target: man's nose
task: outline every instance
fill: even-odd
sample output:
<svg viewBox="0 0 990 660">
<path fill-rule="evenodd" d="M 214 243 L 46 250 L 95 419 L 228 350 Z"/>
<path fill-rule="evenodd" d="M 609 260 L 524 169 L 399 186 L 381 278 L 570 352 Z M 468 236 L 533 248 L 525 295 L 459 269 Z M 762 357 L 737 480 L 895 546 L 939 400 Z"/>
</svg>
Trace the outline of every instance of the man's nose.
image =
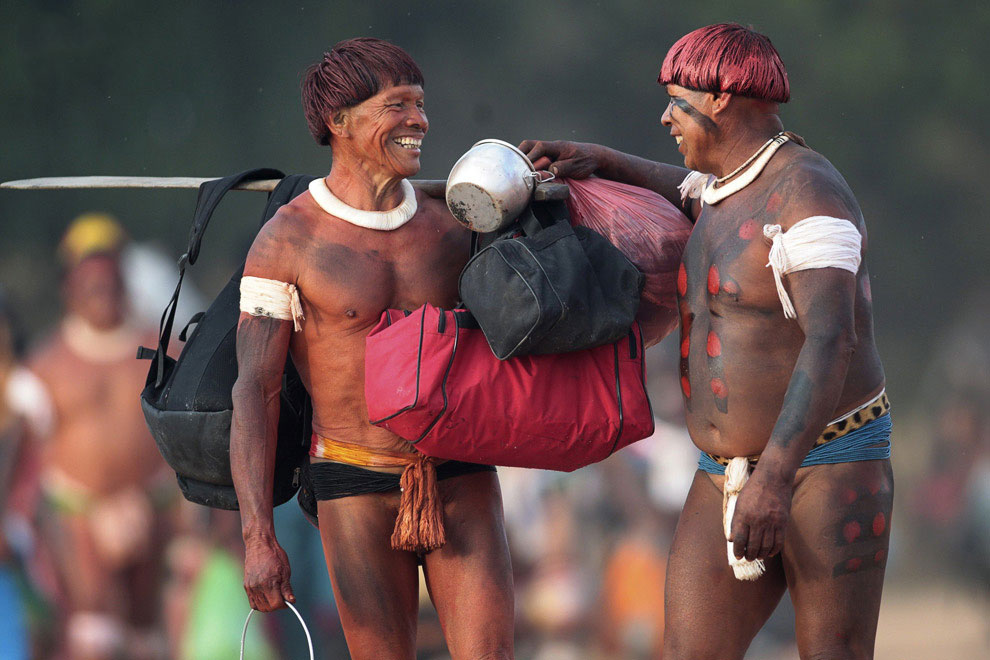
<svg viewBox="0 0 990 660">
<path fill-rule="evenodd" d="M 663 112 L 661 116 L 660 121 L 663 126 L 671 126 L 671 111 L 672 103 L 668 103 Z"/>
<path fill-rule="evenodd" d="M 417 108 L 407 117 L 406 125 L 411 128 L 418 128 L 425 133 L 428 129 L 429 123 L 428 119 L 424 110 Z"/>
</svg>

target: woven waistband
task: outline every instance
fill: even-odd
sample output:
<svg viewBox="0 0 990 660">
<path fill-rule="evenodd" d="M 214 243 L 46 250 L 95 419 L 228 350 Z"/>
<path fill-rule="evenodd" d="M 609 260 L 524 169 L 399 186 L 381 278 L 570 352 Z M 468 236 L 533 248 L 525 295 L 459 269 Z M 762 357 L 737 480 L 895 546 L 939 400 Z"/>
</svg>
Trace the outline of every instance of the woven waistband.
<svg viewBox="0 0 990 660">
<path fill-rule="evenodd" d="M 391 548 L 419 553 L 429 552 L 443 546 L 446 540 L 442 507 L 439 500 L 435 460 L 418 452 L 412 453 L 373 449 L 360 445 L 328 439 L 313 433 L 310 455 L 344 464 L 361 467 L 404 467 L 399 482 L 401 494 L 398 513 L 391 540 Z"/>
<path fill-rule="evenodd" d="M 374 449 L 362 445 L 329 439 L 314 433 L 312 437 L 310 455 L 317 458 L 321 458 L 340 463 L 362 467 L 406 467 L 427 459 L 424 455 L 418 452 L 404 452 Z"/>
<path fill-rule="evenodd" d="M 862 427 L 888 413 L 891 407 L 885 388 L 877 396 L 829 423 L 823 430 L 814 443 L 815 447 L 828 443 Z M 720 465 L 727 466 L 732 459 L 704 452 L 707 456 Z M 760 454 L 745 457 L 751 465 L 755 465 L 758 461 Z"/>
</svg>

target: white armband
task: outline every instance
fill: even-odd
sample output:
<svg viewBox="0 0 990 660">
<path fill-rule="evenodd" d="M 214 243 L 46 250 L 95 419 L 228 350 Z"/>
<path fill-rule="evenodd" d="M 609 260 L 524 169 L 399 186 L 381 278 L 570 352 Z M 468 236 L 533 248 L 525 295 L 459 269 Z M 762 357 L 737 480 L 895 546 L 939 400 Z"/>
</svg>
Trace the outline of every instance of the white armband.
<svg viewBox="0 0 990 660">
<path fill-rule="evenodd" d="M 240 289 L 240 311 L 245 312 L 253 316 L 262 316 L 282 320 L 293 320 L 295 332 L 301 330 L 300 320 L 305 320 L 297 287 L 293 284 L 268 279 L 249 276 L 241 278 Z"/>
<path fill-rule="evenodd" d="M 678 187 L 681 194 L 681 199 L 682 205 L 686 202 L 688 198 L 695 199 L 699 198 L 708 182 L 711 175 L 702 173 L 697 171 L 690 171 Z"/>
<path fill-rule="evenodd" d="M 777 290 L 786 318 L 796 318 L 796 312 L 782 284 L 782 276 L 795 271 L 832 267 L 844 269 L 854 274 L 858 271 L 861 260 L 862 235 L 850 221 L 827 216 L 812 216 L 796 223 L 785 233 L 779 225 L 765 225 L 763 229 L 764 236 L 772 241 L 767 267 L 772 268 Z"/>
</svg>

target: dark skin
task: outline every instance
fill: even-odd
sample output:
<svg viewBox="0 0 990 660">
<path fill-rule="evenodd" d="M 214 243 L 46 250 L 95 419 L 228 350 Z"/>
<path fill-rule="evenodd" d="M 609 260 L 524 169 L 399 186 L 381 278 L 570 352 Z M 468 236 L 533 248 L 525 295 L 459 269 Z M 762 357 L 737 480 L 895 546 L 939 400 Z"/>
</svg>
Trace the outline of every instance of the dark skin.
<svg viewBox="0 0 990 660">
<path fill-rule="evenodd" d="M 450 309 L 457 301 L 457 277 L 469 255 L 470 233 L 454 220 L 442 202 L 417 193 L 418 210 L 411 220 L 392 232 L 361 228 L 327 214 L 307 191 L 285 206 L 261 230 L 249 254 L 243 274 L 297 284 L 306 317 L 299 332 L 293 332 L 293 322 L 241 314 L 237 340 L 239 375 L 235 388 L 231 441 L 232 472 L 240 503 L 245 547 L 245 587 L 252 608 L 267 612 L 293 602 L 288 561 L 273 533 L 271 492 L 282 367 L 289 353 L 313 399 L 313 428 L 318 435 L 379 450 L 413 452 L 410 443 L 369 423 L 364 394 L 364 339 L 386 308 L 415 309 L 427 302 Z M 447 533 L 447 545 L 423 556 L 424 570 L 453 658 L 512 658 L 513 591 L 498 481 L 492 472 L 451 477 L 438 483 Z M 418 605 L 418 567 L 416 554 L 391 549 L 390 541 L 401 494 L 395 491 L 318 502 L 320 530 L 330 576 L 352 658 L 414 658 Z M 334 164 L 326 182 L 333 194 L 352 207 L 367 210 L 390 210 L 402 203 L 401 181 L 419 171 L 419 148 L 402 147 L 396 140 L 423 137 L 428 128 L 420 86 L 391 86 L 369 99 L 330 118 Z"/>
<path fill-rule="evenodd" d="M 782 146 L 755 182 L 712 206 L 690 199 L 682 206 L 678 187 L 688 170 L 638 158 L 596 145 L 526 141 L 521 146 L 539 168 L 548 166 L 564 177 L 596 175 L 652 189 L 682 208 L 695 223 L 677 280 L 681 322 L 681 380 L 688 430 L 700 450 L 727 457 L 762 455 L 757 466 L 738 498 L 730 536 L 736 556 L 767 561 L 767 573 L 754 584 L 735 580 L 727 564 L 721 523 L 722 477 L 699 472 L 685 504 L 672 547 L 666 597 L 668 614 L 664 657 L 741 657 L 787 587 L 791 590 L 798 616 L 801 657 L 857 658 L 871 657 L 888 539 L 893 484 L 888 460 L 798 468 L 827 422 L 873 398 L 884 386 L 883 372 L 873 338 L 869 278 L 864 264 L 856 275 L 835 267 L 801 271 L 783 277 L 798 319 L 785 318 L 767 263 L 770 245 L 763 237 L 764 224 L 780 224 L 785 231 L 804 218 L 819 215 L 848 219 L 867 241 L 861 211 L 845 181 L 824 157 L 793 142 Z M 782 127 L 775 104 L 723 93 L 706 93 L 668 84 L 669 103 L 662 116 L 689 168 L 721 176 L 732 172 Z M 729 634 L 712 636 L 709 631 L 728 627 Z"/>
</svg>

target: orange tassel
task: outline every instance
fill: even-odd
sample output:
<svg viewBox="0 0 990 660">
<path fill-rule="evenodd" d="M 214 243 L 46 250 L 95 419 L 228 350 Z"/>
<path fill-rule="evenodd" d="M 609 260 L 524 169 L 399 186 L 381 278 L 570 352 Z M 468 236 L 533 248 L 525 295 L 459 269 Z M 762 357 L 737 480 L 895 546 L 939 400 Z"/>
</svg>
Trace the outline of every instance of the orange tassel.
<svg viewBox="0 0 990 660">
<path fill-rule="evenodd" d="M 399 510 L 391 540 L 392 549 L 422 553 L 441 548 L 446 542 L 442 511 L 440 507 L 435 465 L 433 459 L 421 456 L 418 460 L 406 466 L 400 478 L 401 496 Z"/>
</svg>

